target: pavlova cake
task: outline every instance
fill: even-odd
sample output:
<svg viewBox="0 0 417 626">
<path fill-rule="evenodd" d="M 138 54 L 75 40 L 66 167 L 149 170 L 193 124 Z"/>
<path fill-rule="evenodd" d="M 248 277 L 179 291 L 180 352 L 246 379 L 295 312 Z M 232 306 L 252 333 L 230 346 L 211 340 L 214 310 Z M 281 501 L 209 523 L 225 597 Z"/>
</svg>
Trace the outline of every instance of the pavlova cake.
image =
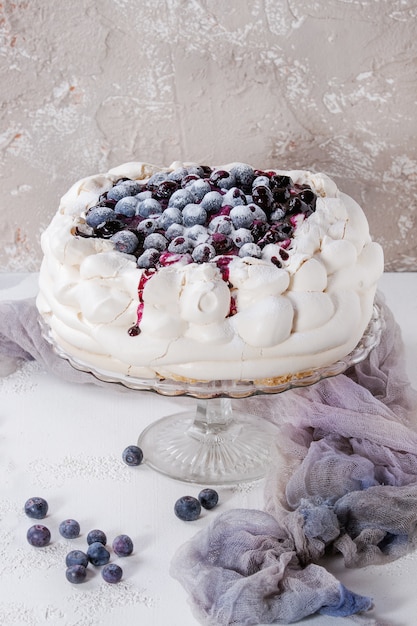
<svg viewBox="0 0 417 626">
<path fill-rule="evenodd" d="M 190 381 L 239 380 L 277 382 L 282 377 L 326 366 L 346 356 L 360 340 L 372 315 L 376 284 L 383 271 L 383 255 L 380 245 L 372 241 L 364 212 L 352 198 L 339 191 L 335 183 L 326 175 L 302 171 L 260 171 L 240 162 L 217 168 L 177 162 L 165 169 L 139 162 L 131 162 L 75 183 L 63 197 L 58 210 L 41 239 L 43 254 L 37 307 L 54 343 L 66 354 L 88 367 L 107 373 L 143 379 L 173 379 Z"/>
</svg>

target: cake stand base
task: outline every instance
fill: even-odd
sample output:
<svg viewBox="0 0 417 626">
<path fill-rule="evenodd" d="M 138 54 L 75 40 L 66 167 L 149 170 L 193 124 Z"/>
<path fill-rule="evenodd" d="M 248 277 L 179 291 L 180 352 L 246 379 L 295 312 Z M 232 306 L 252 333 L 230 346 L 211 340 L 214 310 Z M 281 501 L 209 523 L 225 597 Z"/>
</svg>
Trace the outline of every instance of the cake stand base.
<svg viewBox="0 0 417 626">
<path fill-rule="evenodd" d="M 232 410 L 230 398 L 198 400 L 196 410 L 176 414 L 165 417 L 151 424 L 139 437 L 138 444 L 143 451 L 145 463 L 157 471 L 177 480 L 205 485 L 224 485 L 260 479 L 264 476 L 273 456 L 274 444 L 278 429 L 261 418 Z"/>
</svg>

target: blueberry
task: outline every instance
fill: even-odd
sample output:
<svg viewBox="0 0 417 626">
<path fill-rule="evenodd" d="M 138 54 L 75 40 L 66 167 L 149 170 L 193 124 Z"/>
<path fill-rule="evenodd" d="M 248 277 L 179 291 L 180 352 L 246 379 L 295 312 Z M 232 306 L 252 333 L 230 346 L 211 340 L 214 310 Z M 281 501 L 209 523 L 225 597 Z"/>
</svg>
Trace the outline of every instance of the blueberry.
<svg viewBox="0 0 417 626">
<path fill-rule="evenodd" d="M 94 543 L 101 543 L 102 545 L 106 545 L 107 541 L 107 539 L 106 535 L 102 530 L 98 529 L 94 529 L 90 531 L 89 532 L 87 536 L 87 541 L 88 545 L 90 545 Z"/>
<path fill-rule="evenodd" d="M 233 242 L 230 236 L 222 234 L 224 233 L 214 232 L 210 237 L 208 242 L 215 248 L 216 254 L 223 254 L 229 252 L 233 247 Z"/>
<path fill-rule="evenodd" d="M 174 506 L 174 511 L 176 516 L 180 519 L 184 521 L 192 521 L 196 520 L 200 516 L 201 510 L 201 505 L 198 499 L 192 496 L 183 496 L 177 500 Z"/>
<path fill-rule="evenodd" d="M 227 191 L 223 197 L 223 203 L 222 201 L 223 206 L 227 205 L 232 207 L 240 205 L 246 205 L 246 197 L 242 190 L 237 187 L 232 187 Z"/>
<path fill-rule="evenodd" d="M 252 203 L 248 205 L 248 207 L 252 214 L 254 222 L 256 220 L 259 222 L 267 223 L 267 217 L 265 211 L 259 206 L 254 203 Z"/>
<path fill-rule="evenodd" d="M 207 229 L 202 225 L 195 225 L 185 230 L 184 235 L 190 239 L 195 245 L 206 242 L 209 236 Z"/>
<path fill-rule="evenodd" d="M 248 228 L 252 225 L 255 218 L 253 213 L 251 210 L 251 205 L 244 206 L 240 205 L 235 207 L 231 210 L 230 214 L 233 224 L 236 229 L 243 228 Z"/>
<path fill-rule="evenodd" d="M 262 253 L 261 249 L 257 244 L 253 243 L 246 243 L 242 245 L 242 246 L 239 250 L 239 257 L 243 257 L 247 256 L 257 258 L 261 258 Z"/>
<path fill-rule="evenodd" d="M 262 209 L 269 212 L 272 207 L 274 203 L 274 197 L 272 192 L 268 186 L 259 185 L 252 191 L 253 202 Z"/>
<path fill-rule="evenodd" d="M 137 466 L 141 464 L 143 460 L 143 453 L 140 447 L 134 445 L 130 445 L 123 450 L 122 457 L 124 463 L 130 466 Z"/>
<path fill-rule="evenodd" d="M 104 566 L 101 573 L 103 578 L 107 583 L 114 584 L 118 583 L 121 579 L 123 575 L 123 571 L 121 567 L 116 564 L 111 563 Z"/>
<path fill-rule="evenodd" d="M 162 251 L 166 250 L 168 246 L 168 241 L 162 234 L 158 233 L 153 233 L 148 235 L 145 239 L 143 243 L 143 247 L 146 251 L 146 249 L 153 248 L 157 250 Z"/>
<path fill-rule="evenodd" d="M 231 168 L 230 172 L 234 177 L 238 185 L 247 190 L 250 189 L 255 176 L 254 170 L 250 165 L 242 163 L 237 163 Z"/>
<path fill-rule="evenodd" d="M 182 214 L 182 220 L 185 227 L 190 227 L 197 224 L 204 225 L 206 221 L 207 217 L 207 213 L 201 205 L 197 204 L 189 204 L 184 207 Z"/>
<path fill-rule="evenodd" d="M 108 207 L 100 206 L 91 207 L 86 215 L 85 221 L 90 227 L 95 228 L 106 222 L 115 218 L 114 210 Z"/>
<path fill-rule="evenodd" d="M 226 215 L 220 215 L 213 218 L 209 223 L 208 228 L 208 232 L 211 234 L 217 232 L 227 235 L 231 234 L 233 227 L 233 225 L 231 217 Z"/>
<path fill-rule="evenodd" d="M 168 207 L 172 207 L 177 208 L 181 210 L 188 204 L 194 202 L 194 197 L 190 190 L 186 189 L 179 189 L 173 193 L 168 202 Z"/>
<path fill-rule="evenodd" d="M 295 185 L 294 184 L 291 178 L 285 175 L 275 174 L 270 177 L 270 186 L 272 189 L 277 188 L 292 187 Z"/>
<path fill-rule="evenodd" d="M 110 559 L 110 554 L 104 545 L 100 542 L 95 542 L 90 544 L 87 550 L 87 555 L 90 562 L 95 566 L 99 566 L 104 565 L 108 563 Z"/>
<path fill-rule="evenodd" d="M 102 238 L 108 239 L 114 235 L 117 232 L 124 229 L 125 225 L 121 220 L 117 219 L 111 219 L 102 223 L 95 227 L 94 231 L 96 236 Z"/>
<path fill-rule="evenodd" d="M 200 179 L 195 181 L 186 188 L 186 190 L 191 192 L 194 201 L 201 201 L 205 195 L 211 191 L 211 187 L 209 182 L 202 179 Z"/>
<path fill-rule="evenodd" d="M 171 196 L 178 188 L 178 183 L 172 180 L 163 180 L 156 188 L 153 193 L 154 197 L 158 199 L 165 200 L 171 197 Z"/>
<path fill-rule="evenodd" d="M 135 197 L 127 196 L 128 197 L 121 198 L 116 204 L 114 208 L 114 213 L 123 215 L 127 217 L 132 217 L 135 215 L 138 203 L 138 201 Z"/>
<path fill-rule="evenodd" d="M 118 201 L 123 198 L 129 196 L 133 196 L 137 194 L 141 191 L 142 187 L 138 181 L 129 180 L 125 180 L 118 183 L 111 189 L 107 192 L 107 200 L 114 200 Z"/>
<path fill-rule="evenodd" d="M 132 554 L 133 550 L 133 543 L 132 539 L 128 536 L 123 534 L 116 537 L 113 541 L 112 546 L 113 550 L 117 556 L 122 557 L 128 556 Z"/>
<path fill-rule="evenodd" d="M 210 182 L 220 188 L 225 189 L 229 189 L 236 185 L 236 180 L 234 175 L 230 172 L 223 170 L 215 170 L 210 177 Z"/>
<path fill-rule="evenodd" d="M 162 207 L 160 203 L 157 199 L 151 198 L 147 198 L 137 204 L 136 213 L 139 217 L 147 218 L 151 215 L 156 215 L 162 213 Z"/>
<path fill-rule="evenodd" d="M 75 564 L 69 566 L 66 571 L 66 577 L 69 582 L 73 584 L 79 584 L 84 582 L 86 578 L 87 573 L 86 566 L 79 564 Z"/>
<path fill-rule="evenodd" d="M 46 517 L 48 510 L 48 504 L 46 500 L 40 497 L 32 497 L 25 502 L 24 509 L 25 513 L 28 517 L 36 519 L 42 519 Z"/>
<path fill-rule="evenodd" d="M 156 231 L 159 224 L 158 225 L 159 216 L 150 216 L 149 218 L 145 218 L 138 224 L 136 228 L 137 232 L 146 237 L 148 235 Z"/>
<path fill-rule="evenodd" d="M 200 206 L 204 208 L 208 213 L 213 213 L 219 210 L 223 203 L 223 195 L 217 191 L 210 191 L 205 195 L 201 201 Z"/>
<path fill-rule="evenodd" d="M 66 556 L 66 563 L 67 567 L 74 565 L 81 565 L 87 568 L 89 560 L 87 556 L 84 551 L 78 550 L 71 550 Z"/>
<path fill-rule="evenodd" d="M 198 176 L 196 177 L 203 178 L 205 174 L 205 172 L 204 167 L 199 165 L 193 165 L 195 166 L 190 166 L 188 169 L 188 174 L 191 175 Z"/>
<path fill-rule="evenodd" d="M 169 252 L 179 254 L 185 254 L 192 251 L 193 247 L 192 240 L 185 236 L 178 236 L 173 239 L 169 244 L 168 249 Z"/>
<path fill-rule="evenodd" d="M 29 544 L 35 547 L 44 547 L 48 545 L 51 538 L 51 534 L 48 528 L 40 524 L 38 524 L 29 528 L 27 532 L 27 540 Z"/>
<path fill-rule="evenodd" d="M 140 202 L 144 201 L 146 199 L 152 198 L 152 192 L 149 190 L 144 190 L 135 195 L 136 200 Z"/>
<path fill-rule="evenodd" d="M 166 172 L 157 172 L 154 174 L 148 179 L 147 186 L 150 189 L 154 189 L 158 187 L 163 181 L 168 180 L 168 173 Z"/>
<path fill-rule="evenodd" d="M 65 538 L 72 539 L 78 537 L 80 533 L 80 525 L 76 520 L 72 519 L 66 519 L 60 523 L 59 528 L 59 533 Z"/>
<path fill-rule="evenodd" d="M 251 231 L 248 229 L 243 228 L 239 228 L 232 233 L 232 239 L 234 243 L 238 248 L 242 247 L 246 243 L 253 243 L 253 237 Z"/>
<path fill-rule="evenodd" d="M 208 510 L 212 509 L 217 505 L 219 498 L 217 491 L 213 489 L 209 488 L 204 488 L 198 495 L 198 499 L 202 507 Z"/>
<path fill-rule="evenodd" d="M 165 237 L 170 241 L 176 237 L 184 234 L 185 229 L 183 225 L 174 223 L 169 226 L 165 232 Z"/>
<path fill-rule="evenodd" d="M 146 269 L 155 268 L 159 260 L 160 255 L 160 251 L 154 248 L 148 248 L 138 257 L 137 262 L 137 267 L 142 269 Z"/>
<path fill-rule="evenodd" d="M 164 210 L 159 220 L 159 227 L 163 229 L 163 230 L 167 230 L 173 223 L 182 224 L 182 215 L 181 210 L 175 207 L 169 207 Z"/>
<path fill-rule="evenodd" d="M 169 180 L 173 180 L 181 184 L 181 180 L 188 174 L 188 170 L 183 167 L 179 167 L 181 168 L 177 168 L 168 174 L 168 178 Z"/>
<path fill-rule="evenodd" d="M 269 180 L 270 180 L 267 176 L 261 175 L 262 176 L 258 176 L 253 180 L 252 184 L 252 188 L 253 190 L 259 185 L 265 186 L 269 186 Z"/>
<path fill-rule="evenodd" d="M 139 241 L 135 233 L 129 230 L 121 230 L 116 233 L 110 237 L 110 240 L 114 245 L 117 251 L 127 254 L 133 254 L 138 246 Z"/>
<path fill-rule="evenodd" d="M 216 250 L 211 244 L 207 243 L 202 243 L 197 245 L 194 249 L 192 253 L 192 257 L 195 263 L 204 263 L 208 262 L 216 256 Z"/>
</svg>

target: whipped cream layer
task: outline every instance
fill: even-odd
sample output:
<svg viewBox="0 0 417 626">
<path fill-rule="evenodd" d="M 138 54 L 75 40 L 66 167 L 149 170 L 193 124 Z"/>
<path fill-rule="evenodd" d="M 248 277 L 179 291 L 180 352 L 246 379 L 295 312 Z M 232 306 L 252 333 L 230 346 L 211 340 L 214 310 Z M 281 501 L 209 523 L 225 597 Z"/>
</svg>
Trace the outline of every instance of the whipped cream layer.
<svg viewBox="0 0 417 626">
<path fill-rule="evenodd" d="M 280 256 L 280 244 L 272 243 L 262 248 L 262 258 L 231 256 L 227 263 L 227 280 L 214 259 L 205 263 L 190 262 L 181 256 L 176 263 L 159 268 L 148 278 L 147 271 L 138 267 L 134 256 L 119 252 L 109 239 L 87 238 L 76 234 L 78 226 L 83 223 L 87 210 L 122 177 L 145 182 L 154 172 L 172 170 L 183 164 L 175 163 L 168 169 L 136 162 L 122 165 L 104 174 L 85 178 L 73 185 L 63 197 L 58 211 L 40 239 L 44 256 L 41 268 L 37 306 L 57 345 L 65 352 L 88 366 L 109 373 L 140 378 L 179 378 L 189 380 L 249 380 L 272 379 L 328 365 L 347 355 L 358 343 L 371 317 L 377 282 L 383 271 L 383 254 L 380 245 L 371 240 L 367 219 L 361 208 L 353 199 L 339 191 L 333 181 L 325 175 L 302 171 L 275 171 L 281 175 L 289 176 L 296 185 L 309 185 L 318 196 L 314 213 L 297 223 L 287 254 Z M 133 337 L 128 331 L 136 323 L 139 305 L 141 309 L 140 333 Z M 280 267 L 270 260 L 281 258 Z M 218 169 L 229 170 L 233 163 Z"/>
</svg>

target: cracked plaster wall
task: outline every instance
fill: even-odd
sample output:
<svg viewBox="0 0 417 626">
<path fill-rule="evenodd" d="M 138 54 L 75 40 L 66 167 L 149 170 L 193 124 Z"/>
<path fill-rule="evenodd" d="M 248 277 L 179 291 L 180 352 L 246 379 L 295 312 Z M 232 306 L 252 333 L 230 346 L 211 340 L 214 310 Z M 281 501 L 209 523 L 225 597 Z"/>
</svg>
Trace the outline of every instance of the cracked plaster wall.
<svg viewBox="0 0 417 626">
<path fill-rule="evenodd" d="M 342 189 L 360 201 L 369 218 L 373 235 L 385 248 L 386 270 L 413 271 L 417 270 L 417 146 L 416 142 L 417 66 L 417 2 L 401 0 L 215 0 L 74 0 L 70 2 L 9 0 L 0 2 L 0 258 L 2 269 L 22 271 L 38 269 L 41 256 L 38 238 L 57 208 L 59 198 L 75 180 L 130 160 L 141 160 L 167 166 L 176 158 L 217 165 L 232 160 L 246 161 L 258 167 L 308 168 L 329 173 Z"/>
</svg>

